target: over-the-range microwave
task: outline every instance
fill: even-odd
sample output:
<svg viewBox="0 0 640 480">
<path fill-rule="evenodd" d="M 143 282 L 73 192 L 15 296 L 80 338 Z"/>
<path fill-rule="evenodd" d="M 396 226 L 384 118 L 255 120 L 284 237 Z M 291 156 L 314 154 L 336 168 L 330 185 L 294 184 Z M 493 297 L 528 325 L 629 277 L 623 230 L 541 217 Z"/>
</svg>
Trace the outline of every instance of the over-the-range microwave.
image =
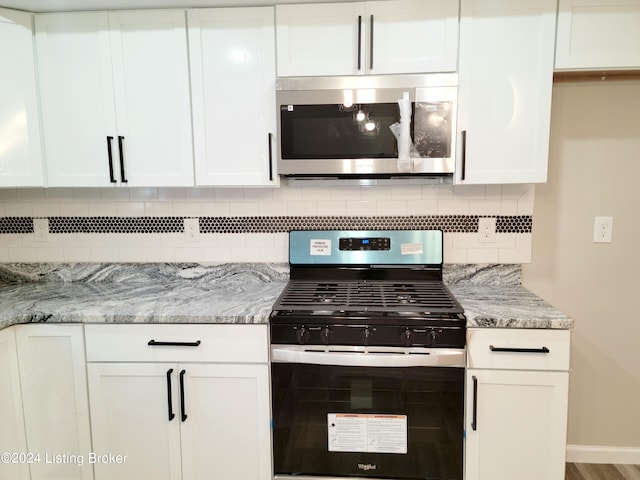
<svg viewBox="0 0 640 480">
<path fill-rule="evenodd" d="M 457 109 L 457 74 L 427 74 L 423 75 L 278 78 L 276 95 L 278 112 L 278 173 L 285 176 L 315 178 L 388 178 L 414 176 L 452 177 L 455 166 L 456 115 Z M 410 105 L 410 119 L 403 113 L 401 121 L 411 124 L 405 131 L 410 131 L 411 139 L 409 149 L 404 141 L 399 157 L 400 104 L 409 94 L 404 106 Z"/>
</svg>

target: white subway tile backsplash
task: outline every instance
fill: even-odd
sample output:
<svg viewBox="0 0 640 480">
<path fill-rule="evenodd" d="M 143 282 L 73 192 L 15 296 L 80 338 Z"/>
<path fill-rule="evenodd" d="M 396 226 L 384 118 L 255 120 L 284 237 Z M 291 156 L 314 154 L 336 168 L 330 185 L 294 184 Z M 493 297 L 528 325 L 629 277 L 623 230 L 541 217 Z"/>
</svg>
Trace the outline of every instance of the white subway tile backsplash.
<svg viewBox="0 0 640 480">
<path fill-rule="evenodd" d="M 202 216 L 203 203 L 190 201 L 188 202 L 173 202 L 173 215 L 179 217 L 198 217 Z"/>
<path fill-rule="evenodd" d="M 430 200 L 421 199 L 417 200 L 406 200 L 406 215 L 438 215 L 438 208 L 439 204 L 437 200 Z"/>
<path fill-rule="evenodd" d="M 377 202 L 373 201 L 363 201 L 360 200 L 356 201 L 346 201 L 347 210 L 346 214 L 350 216 L 373 216 L 377 215 Z"/>
<path fill-rule="evenodd" d="M 244 189 L 240 188 L 221 188 L 215 190 L 214 195 L 216 201 L 236 202 L 240 202 L 244 201 Z"/>
<path fill-rule="evenodd" d="M 500 212 L 501 208 L 501 202 L 498 200 L 477 199 L 473 199 L 469 201 L 469 214 L 474 215 L 479 215 L 483 216 L 492 215 L 497 216 L 496 212 Z"/>
<path fill-rule="evenodd" d="M 158 201 L 165 202 L 182 202 L 186 200 L 186 188 L 174 187 L 173 188 L 167 187 L 162 188 L 158 188 Z"/>
<path fill-rule="evenodd" d="M 145 206 L 144 202 L 140 201 L 135 202 L 131 201 L 131 202 L 116 202 L 117 215 L 123 217 L 131 216 L 134 217 L 139 217 L 144 216 L 145 212 L 144 206 Z"/>
<path fill-rule="evenodd" d="M 373 186 L 287 186 L 285 181 L 282 188 L 100 188 L 0 189 L 0 216 L 6 220 L 4 228 L 0 217 L 0 261 L 102 261 L 106 262 L 181 261 L 211 263 L 231 261 L 288 261 L 288 234 L 284 230 L 293 221 L 298 228 L 313 224 L 318 226 L 349 222 L 348 216 L 365 218 L 375 216 L 392 222 L 401 217 L 413 218 L 434 217 L 422 221 L 421 225 L 441 225 L 445 230 L 445 263 L 496 261 L 514 263 L 531 261 L 531 215 L 533 211 L 534 185 L 456 186 L 449 185 Z M 69 228 L 75 217 L 95 217 L 102 229 L 114 227 L 114 231 L 127 232 L 118 221 L 123 217 L 151 217 L 151 220 L 166 217 L 208 217 L 209 227 L 196 241 L 188 242 L 184 232 L 162 228 L 172 222 L 149 223 L 151 232 L 160 226 L 162 233 L 73 233 L 87 230 Z M 495 244 L 480 244 L 475 232 L 477 216 L 505 216 L 518 218 L 500 220 L 502 231 L 524 233 L 497 233 Z M 50 218 L 49 241 L 36 242 L 34 233 L 29 233 L 27 220 L 33 217 Z M 330 222 L 310 223 L 314 217 L 334 217 Z M 72 217 L 54 222 L 58 229 L 51 234 L 51 218 Z M 133 231 L 147 231 L 144 224 Z M 15 226 L 17 220 L 22 222 L 20 227 Z"/>
<path fill-rule="evenodd" d="M 317 202 L 311 202 L 289 201 L 287 204 L 287 215 L 294 216 L 314 216 L 318 215 L 318 211 Z"/>
</svg>

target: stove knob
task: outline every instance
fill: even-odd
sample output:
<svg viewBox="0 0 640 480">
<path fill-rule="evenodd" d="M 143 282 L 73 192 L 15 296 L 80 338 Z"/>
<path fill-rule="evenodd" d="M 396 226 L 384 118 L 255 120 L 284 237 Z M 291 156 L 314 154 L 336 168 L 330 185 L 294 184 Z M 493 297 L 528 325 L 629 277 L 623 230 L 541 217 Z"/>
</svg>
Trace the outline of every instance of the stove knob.
<svg viewBox="0 0 640 480">
<path fill-rule="evenodd" d="M 329 344 L 329 340 L 332 333 L 330 328 L 327 325 L 321 332 L 321 337 L 323 344 L 327 345 Z"/>
<path fill-rule="evenodd" d="M 427 336 L 427 346 L 431 347 L 435 346 L 439 337 L 439 334 L 442 333 L 442 329 L 437 330 L 435 329 L 431 329 Z"/>
<path fill-rule="evenodd" d="M 371 333 L 370 329 L 367 327 L 365 327 L 364 332 L 363 330 L 362 337 L 363 343 L 365 346 L 369 344 Z"/>
<path fill-rule="evenodd" d="M 308 335 L 308 333 L 305 327 L 303 326 L 301 327 L 300 327 L 296 333 L 296 337 L 299 344 L 304 344 L 306 339 Z"/>
<path fill-rule="evenodd" d="M 409 327 L 406 327 L 405 331 L 401 334 L 401 339 L 404 343 L 404 345 L 408 347 L 412 345 L 412 337 L 413 333 Z"/>
</svg>

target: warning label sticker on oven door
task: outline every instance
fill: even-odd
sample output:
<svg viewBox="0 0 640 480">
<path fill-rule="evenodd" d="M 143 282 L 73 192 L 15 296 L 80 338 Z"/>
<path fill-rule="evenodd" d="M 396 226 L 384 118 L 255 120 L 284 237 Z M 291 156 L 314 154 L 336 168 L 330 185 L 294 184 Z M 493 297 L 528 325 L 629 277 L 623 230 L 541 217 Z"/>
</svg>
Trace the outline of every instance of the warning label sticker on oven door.
<svg viewBox="0 0 640 480">
<path fill-rule="evenodd" d="M 331 255 L 331 239 L 310 239 L 310 255 Z"/>
<path fill-rule="evenodd" d="M 328 450 L 332 452 L 392 453 L 407 454 L 407 415 L 367 414 L 348 414 L 328 413 L 327 417 L 328 423 Z"/>
</svg>

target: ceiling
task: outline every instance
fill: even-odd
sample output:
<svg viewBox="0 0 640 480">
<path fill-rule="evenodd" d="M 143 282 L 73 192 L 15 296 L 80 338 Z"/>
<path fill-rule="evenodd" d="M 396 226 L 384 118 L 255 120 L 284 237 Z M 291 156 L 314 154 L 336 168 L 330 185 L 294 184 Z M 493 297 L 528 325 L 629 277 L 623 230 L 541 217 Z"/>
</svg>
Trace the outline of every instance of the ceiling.
<svg viewBox="0 0 640 480">
<path fill-rule="evenodd" d="M 317 3 L 319 0 L 0 0 L 0 7 L 3 7 L 34 12 L 76 11 L 85 10 L 112 10 L 166 8 L 187 8 L 218 7 L 259 6 L 289 3 Z M 328 0 L 335 3 L 342 3 L 350 0 Z"/>
</svg>

